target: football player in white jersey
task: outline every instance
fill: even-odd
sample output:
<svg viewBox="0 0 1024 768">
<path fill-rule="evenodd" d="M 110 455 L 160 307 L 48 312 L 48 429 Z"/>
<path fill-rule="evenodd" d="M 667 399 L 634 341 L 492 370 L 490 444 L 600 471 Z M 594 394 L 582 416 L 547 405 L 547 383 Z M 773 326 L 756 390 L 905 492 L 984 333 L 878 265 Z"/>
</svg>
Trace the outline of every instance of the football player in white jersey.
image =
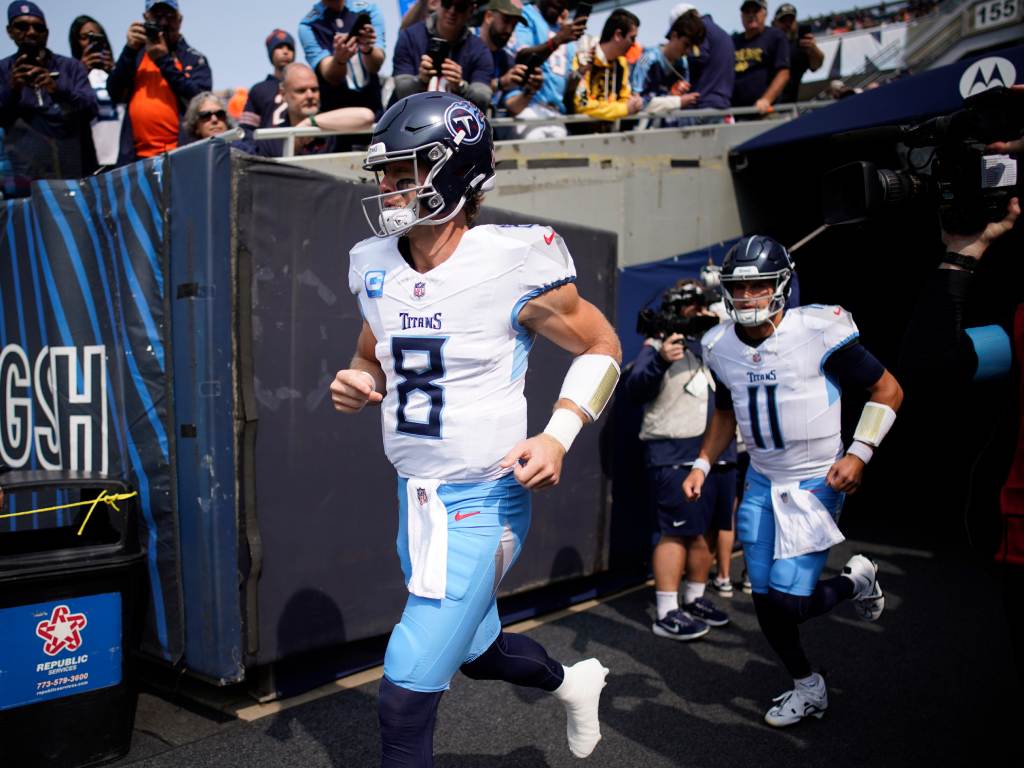
<svg viewBox="0 0 1024 768">
<path fill-rule="evenodd" d="M 808 716 L 821 717 L 829 703 L 822 675 L 813 672 L 800 643 L 799 625 L 851 598 L 861 618 L 877 621 L 884 607 L 884 596 L 876 578 L 877 565 L 862 555 L 852 556 L 838 577 L 820 579 L 831 546 L 843 540 L 836 524 L 845 495 L 858 489 L 866 464 L 890 428 L 903 398 L 900 384 L 858 341 L 859 333 L 850 315 L 839 306 L 812 305 L 785 310 L 794 264 L 785 248 L 766 236 L 741 238 L 723 260 L 721 281 L 726 307 L 732 319 L 707 332 L 702 339 L 703 356 L 716 382 L 715 409 L 697 461 L 682 486 L 687 498 L 698 499 L 709 468 L 733 438 L 737 423 L 751 458 L 744 495 L 737 512 L 737 535 L 743 544 L 757 617 L 764 634 L 794 680 L 794 688 L 776 699 L 764 720 L 776 728 L 791 725 Z M 864 389 L 870 394 L 850 446 L 844 450 L 841 436 L 840 389 Z"/>
<path fill-rule="evenodd" d="M 337 411 L 354 414 L 368 404 L 380 404 L 385 451 L 399 474 L 399 557 L 411 595 L 388 643 L 379 700 L 383 766 L 432 766 L 433 727 L 438 702 L 457 670 L 474 679 L 499 679 L 552 692 L 566 706 L 569 747 L 577 757 L 587 757 L 599 741 L 598 703 L 608 670 L 592 658 L 565 668 L 528 636 L 502 633 L 495 600 L 498 584 L 518 555 L 530 523 L 529 491 L 557 484 L 564 456 L 582 425 L 599 417 L 618 379 L 621 350 L 614 330 L 598 309 L 578 296 L 573 262 L 561 238 L 548 227 L 471 226 L 484 192 L 494 184 L 494 154 L 490 128 L 476 106 L 451 94 L 432 92 L 409 96 L 393 105 L 378 122 L 364 165 L 377 173 L 380 193 L 362 201 L 374 235 L 351 250 L 349 280 L 364 320 L 350 367 L 337 373 L 330 392 Z M 538 333 L 575 355 L 547 428 L 527 439 L 524 384 L 528 353 Z"/>
</svg>

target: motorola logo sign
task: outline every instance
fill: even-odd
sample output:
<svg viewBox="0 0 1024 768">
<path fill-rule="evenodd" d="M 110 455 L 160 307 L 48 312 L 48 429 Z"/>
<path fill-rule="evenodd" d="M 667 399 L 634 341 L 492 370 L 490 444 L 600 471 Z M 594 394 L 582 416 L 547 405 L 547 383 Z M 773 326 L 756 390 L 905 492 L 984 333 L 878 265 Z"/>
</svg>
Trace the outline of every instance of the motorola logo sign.
<svg viewBox="0 0 1024 768">
<path fill-rule="evenodd" d="M 989 89 L 1002 86 L 1009 87 L 1015 83 L 1017 74 L 1014 64 L 1006 58 L 1000 57 L 986 57 L 970 65 L 964 72 L 960 80 L 960 95 L 965 99 Z"/>
</svg>

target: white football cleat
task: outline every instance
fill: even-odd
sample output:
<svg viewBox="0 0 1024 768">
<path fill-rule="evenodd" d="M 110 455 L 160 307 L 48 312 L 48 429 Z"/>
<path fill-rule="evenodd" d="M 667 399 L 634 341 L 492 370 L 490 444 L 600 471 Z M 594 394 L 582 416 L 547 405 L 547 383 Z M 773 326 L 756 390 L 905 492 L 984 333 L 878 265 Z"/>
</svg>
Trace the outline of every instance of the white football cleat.
<svg viewBox="0 0 1024 768">
<path fill-rule="evenodd" d="M 815 688 L 809 688 L 802 685 L 796 685 L 794 689 L 773 699 L 776 704 L 766 713 L 764 718 L 766 723 L 774 727 L 786 727 L 794 724 L 806 717 L 822 718 L 828 706 L 827 688 L 821 676 L 817 674 L 819 685 Z"/>
<path fill-rule="evenodd" d="M 552 693 L 565 705 L 567 716 L 567 736 L 570 750 L 575 757 L 584 758 L 590 755 L 601 738 L 598 714 L 599 703 L 602 690 L 606 684 L 605 679 L 609 671 L 594 657 L 564 668 L 564 679 L 562 685 Z"/>
<path fill-rule="evenodd" d="M 878 565 L 863 555 L 853 555 L 843 570 L 843 575 L 852 580 L 855 586 L 853 601 L 855 609 L 860 618 L 869 621 L 876 621 L 881 615 L 884 609 L 885 601 L 884 594 L 877 579 Z"/>
</svg>

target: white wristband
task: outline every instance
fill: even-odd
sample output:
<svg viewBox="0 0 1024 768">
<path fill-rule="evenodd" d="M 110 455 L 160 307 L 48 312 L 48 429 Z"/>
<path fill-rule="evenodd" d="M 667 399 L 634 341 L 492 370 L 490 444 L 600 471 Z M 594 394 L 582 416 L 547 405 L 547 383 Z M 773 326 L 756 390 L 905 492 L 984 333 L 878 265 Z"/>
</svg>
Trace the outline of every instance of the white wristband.
<svg viewBox="0 0 1024 768">
<path fill-rule="evenodd" d="M 360 372 L 366 374 L 370 378 L 371 386 L 371 393 L 376 391 L 375 386 L 376 380 L 372 373 L 368 371 L 361 369 L 356 369 Z"/>
<path fill-rule="evenodd" d="M 706 477 L 710 474 L 711 467 L 710 463 L 706 460 L 702 458 L 697 458 L 692 464 L 692 469 L 702 471 Z"/>
<path fill-rule="evenodd" d="M 583 426 L 583 421 L 575 412 L 566 408 L 556 408 L 543 432 L 554 438 L 563 446 L 564 450 L 568 452 L 575 438 Z"/>
<path fill-rule="evenodd" d="M 858 457 L 866 464 L 869 462 L 873 455 L 873 448 L 865 443 L 855 440 L 850 445 L 846 452 L 849 455 L 853 455 Z"/>
</svg>

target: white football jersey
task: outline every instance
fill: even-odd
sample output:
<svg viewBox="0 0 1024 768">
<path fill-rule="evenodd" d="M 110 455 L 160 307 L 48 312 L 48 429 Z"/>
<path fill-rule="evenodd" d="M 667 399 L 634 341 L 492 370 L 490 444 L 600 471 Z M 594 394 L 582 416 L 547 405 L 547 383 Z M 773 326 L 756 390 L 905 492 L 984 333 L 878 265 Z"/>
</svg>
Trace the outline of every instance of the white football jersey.
<svg viewBox="0 0 1024 768">
<path fill-rule="evenodd" d="M 737 336 L 735 322 L 728 321 L 708 331 L 702 339 L 703 359 L 731 395 L 739 429 L 755 470 L 775 482 L 792 482 L 825 475 L 843 451 L 841 433 L 840 390 L 823 372 L 828 356 L 860 336 L 851 315 L 839 306 L 808 305 L 786 311 L 776 331 L 756 347 L 749 346 Z"/>
<path fill-rule="evenodd" d="M 527 425 L 524 385 L 528 354 L 535 338 L 516 321 L 527 300 L 576 278 L 573 261 L 561 238 L 550 227 L 486 225 L 469 229 L 450 258 L 427 273 L 418 273 L 407 264 L 399 250 L 397 237 L 364 239 L 350 253 L 349 285 L 376 340 L 376 356 L 387 378 L 387 390 L 381 406 L 384 450 L 401 476 L 470 482 L 494 479 L 512 470 L 500 468 L 499 462 L 518 440 L 525 438 Z"/>
</svg>

